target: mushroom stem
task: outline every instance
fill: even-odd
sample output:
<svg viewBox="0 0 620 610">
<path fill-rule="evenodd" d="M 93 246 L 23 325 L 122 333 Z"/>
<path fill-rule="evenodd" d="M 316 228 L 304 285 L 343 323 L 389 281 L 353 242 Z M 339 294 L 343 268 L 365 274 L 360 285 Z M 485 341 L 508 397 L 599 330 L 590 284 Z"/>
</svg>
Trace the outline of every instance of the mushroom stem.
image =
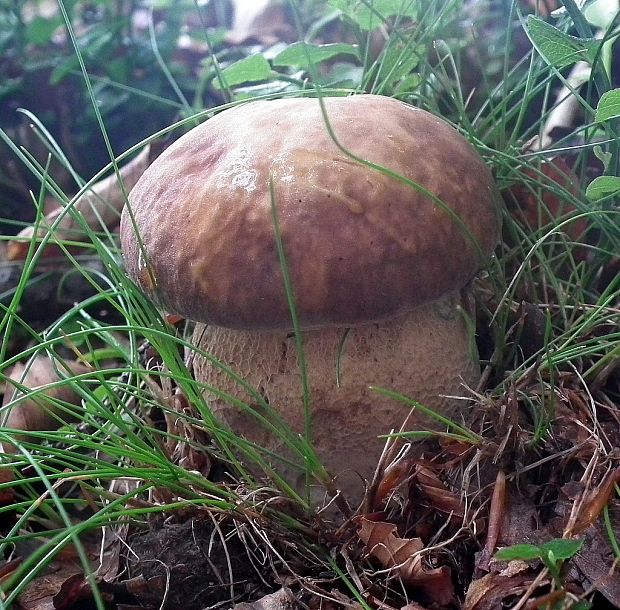
<svg viewBox="0 0 620 610">
<path fill-rule="evenodd" d="M 319 457 L 349 501 L 353 504 L 360 501 L 364 491 L 364 479 L 374 471 L 385 440 L 378 436 L 398 429 L 409 413 L 408 407 L 369 390 L 369 386 L 380 386 L 403 393 L 448 417 L 457 417 L 464 402 L 453 397 L 464 395 L 463 384 L 474 384 L 479 376 L 479 364 L 473 339 L 459 292 L 454 292 L 440 300 L 419 306 L 409 313 L 387 321 L 350 328 L 330 327 L 304 331 L 303 340 L 309 382 L 312 418 L 312 441 Z M 302 387 L 295 338 L 292 333 L 264 331 L 242 331 L 197 324 L 193 343 L 230 367 L 263 395 L 266 401 L 280 414 L 296 433 L 304 433 L 304 420 Z M 276 437 L 262 426 L 252 414 L 234 407 L 206 390 L 206 397 L 216 416 L 239 434 L 273 452 L 292 459 L 284 440 Z M 235 381 L 208 360 L 195 354 L 194 369 L 197 380 L 226 392 L 256 408 L 260 415 L 267 416 Z M 302 492 L 305 481 L 304 473 L 284 464 L 277 469 Z M 433 429 L 432 422 L 415 416 L 410 420 L 414 425 Z"/>
</svg>

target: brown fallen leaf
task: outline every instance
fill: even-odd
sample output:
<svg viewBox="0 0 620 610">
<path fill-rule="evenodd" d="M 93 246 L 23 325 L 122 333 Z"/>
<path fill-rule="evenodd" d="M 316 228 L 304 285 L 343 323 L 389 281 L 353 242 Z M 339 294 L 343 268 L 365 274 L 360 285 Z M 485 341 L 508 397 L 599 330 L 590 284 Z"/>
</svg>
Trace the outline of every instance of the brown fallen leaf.
<svg viewBox="0 0 620 610">
<path fill-rule="evenodd" d="M 549 15 L 554 11 L 558 9 L 561 4 L 556 0 L 524 0 L 526 1 L 521 3 L 528 5 L 531 10 L 537 10 L 540 15 L 545 17 Z"/>
<path fill-rule="evenodd" d="M 60 364 L 54 364 L 51 359 L 43 355 L 38 355 L 27 365 L 18 362 L 11 370 L 6 384 L 0 419 L 4 427 L 24 432 L 56 429 L 67 416 L 67 412 L 58 408 L 57 401 L 79 406 L 82 398 L 67 384 L 53 385 L 60 381 L 56 365 L 61 371 L 66 372 Z M 71 373 L 77 375 L 89 372 L 91 368 L 78 361 L 66 362 Z M 19 384 L 31 390 L 43 388 L 41 392 L 24 397 L 18 388 Z M 16 447 L 11 444 L 3 443 L 5 452 L 14 452 Z M 15 435 L 15 438 L 26 438 L 23 434 Z M 14 380 L 14 385 L 8 380 Z"/>
<path fill-rule="evenodd" d="M 79 213 L 85 222 L 92 230 L 97 231 L 105 227 L 112 228 L 118 224 L 121 211 L 125 203 L 125 195 L 115 173 L 93 184 L 91 188 L 76 199 L 73 205 L 74 211 Z M 7 259 L 11 261 L 26 259 L 30 243 L 35 238 L 39 239 L 45 236 L 50 226 L 58 219 L 64 208 L 60 207 L 53 210 L 43 218 L 36 235 L 34 226 L 27 227 L 18 234 L 16 239 L 7 245 Z M 150 164 L 150 146 L 146 146 L 140 154 L 119 169 L 127 194 Z M 87 239 L 87 233 L 73 213 L 66 213 L 55 228 L 52 236 L 55 241 L 81 241 Z M 45 250 L 44 256 L 59 255 L 59 248 L 50 247 Z"/>
<path fill-rule="evenodd" d="M 439 438 L 438 440 L 439 444 L 446 455 L 452 457 L 449 461 L 445 463 L 445 466 L 456 466 L 462 462 L 472 450 L 472 445 L 471 443 L 449 438 Z"/>
<path fill-rule="evenodd" d="M 117 576 L 119 572 L 121 553 L 124 550 L 129 530 L 129 524 L 122 522 L 118 524 L 104 526 L 101 530 L 101 544 L 99 556 L 95 573 L 99 579 L 106 581 L 113 581 Z M 117 488 L 126 482 L 120 481 L 115 481 L 111 487 L 111 491 L 118 492 Z M 133 481 L 133 489 L 138 488 Z"/>
<path fill-rule="evenodd" d="M 373 521 L 361 516 L 357 521 L 360 525 L 358 535 L 365 544 L 369 555 L 379 560 L 383 567 L 393 571 L 402 581 L 406 585 L 420 588 L 424 591 L 425 595 L 440 605 L 448 605 L 454 598 L 454 591 L 449 568 L 445 567 L 429 569 L 423 565 L 421 552 L 424 547 L 423 541 L 419 538 L 404 539 L 397 535 L 397 527 L 393 524 L 385 522 Z"/>
<path fill-rule="evenodd" d="M 69 577 L 61 584 L 60 589 L 52 598 L 54 610 L 68 610 L 80 601 L 88 600 L 92 598 L 92 591 L 90 586 L 85 578 L 80 572 Z"/>
<path fill-rule="evenodd" d="M 549 608 L 566 607 L 559 604 L 567 597 L 567 592 L 564 590 L 557 590 L 542 595 L 539 597 L 531 599 L 524 607 L 525 610 L 538 610 L 544 608 Z M 570 605 L 574 607 L 574 604 Z"/>
<path fill-rule="evenodd" d="M 390 464 L 385 470 L 377 486 L 374 497 L 373 504 L 373 509 L 378 510 L 389 498 L 395 490 L 399 487 L 410 477 L 413 467 L 411 460 L 406 459 L 402 459 Z"/>
<path fill-rule="evenodd" d="M 504 498 L 504 504 L 503 517 L 496 546 L 509 546 L 522 543 L 538 544 L 555 537 L 548 532 L 540 529 L 538 521 L 538 511 L 535 503 L 530 499 L 513 488 L 509 488 Z"/>
<path fill-rule="evenodd" d="M 105 580 L 95 572 L 95 567 L 99 562 L 102 542 L 100 532 L 92 531 L 81 538 L 81 543 L 85 550 L 88 562 L 88 569 L 94 576 L 94 580 L 85 576 L 83 563 L 75 546 L 69 545 L 61 549 L 26 586 L 19 598 L 18 608 L 22 610 L 71 610 L 84 607 L 94 607 L 93 582 L 102 598 L 109 603 L 116 601 L 133 601 L 136 585 L 135 580 L 128 580 L 118 583 Z M 9 590 L 11 574 L 10 567 L 16 567 L 19 561 L 24 561 L 32 554 L 40 550 L 41 541 L 33 540 L 16 542 L 15 551 L 19 558 L 7 566 L 7 573 L 2 582 L 4 592 Z M 108 571 L 110 578 L 116 578 L 116 572 Z M 155 603 L 160 604 L 161 597 Z"/>
<path fill-rule="evenodd" d="M 358 520 L 361 526 L 358 533 L 361 540 L 365 543 L 369 554 L 378 559 L 384 567 L 389 568 L 398 566 L 400 573 L 405 573 L 411 568 L 413 564 L 419 562 L 418 554 L 425 546 L 420 538 L 403 539 L 396 535 L 397 529 L 395 524 L 372 520 L 362 517 Z"/>
<path fill-rule="evenodd" d="M 273 593 L 266 595 L 255 601 L 248 603 L 244 602 L 236 604 L 232 607 L 232 610 L 295 610 L 301 607 L 300 603 L 295 597 L 292 591 L 288 587 L 283 587 Z"/>
<path fill-rule="evenodd" d="M 74 548 L 69 547 L 64 549 L 46 566 L 41 574 L 33 578 L 19 598 L 19 605 L 22 610 L 55 610 L 54 597 L 59 594 L 65 582 L 75 579 L 83 579 L 83 570 Z"/>
<path fill-rule="evenodd" d="M 52 601 L 54 610 L 72 610 L 83 607 L 93 607 L 94 597 L 92 583 L 82 574 L 76 574 L 66 579 L 61 585 L 59 591 L 53 596 Z M 141 577 L 119 582 L 109 582 L 96 576 L 95 583 L 99 595 L 109 607 L 117 607 L 116 603 L 120 600 L 125 601 L 129 600 L 136 601 L 140 599 L 136 593 L 144 593 L 145 589 L 153 587 L 154 583 Z M 154 600 L 153 604 L 146 607 L 159 607 L 161 603 L 161 598 Z M 139 607 L 144 608 L 144 604 Z"/>
<path fill-rule="evenodd" d="M 414 477 L 420 490 L 428 499 L 432 508 L 439 511 L 450 515 L 455 518 L 460 522 L 465 514 L 465 507 L 461 498 L 459 495 L 449 490 L 437 474 L 428 467 L 418 463 L 415 470 Z"/>
<path fill-rule="evenodd" d="M 176 314 L 171 313 L 167 313 L 165 316 L 167 323 L 173 326 L 174 326 L 184 321 L 185 319 L 183 316 Z"/>
<path fill-rule="evenodd" d="M 22 562 L 22 558 L 18 558 L 0 562 L 0 586 L 4 591 L 6 580 L 12 577 L 14 571 L 20 566 Z"/>
<path fill-rule="evenodd" d="M 578 512 L 574 521 L 568 524 L 567 528 L 566 535 L 575 536 L 583 532 L 595 522 L 606 505 L 620 480 L 620 466 L 614 470 L 610 471 L 596 488 L 588 491 L 584 498 L 579 499 L 580 504 Z"/>
<path fill-rule="evenodd" d="M 4 507 L 13 504 L 15 500 L 15 491 L 13 487 L 6 486 L 0 489 L 0 506 Z M 0 484 L 6 484 L 15 480 L 14 472 L 4 462 L 0 462 Z"/>
<path fill-rule="evenodd" d="M 462 610 L 495 610 L 505 607 L 513 607 L 506 602 L 509 598 L 522 595 L 530 586 L 536 576 L 529 572 L 525 573 L 521 573 L 511 576 L 503 576 L 496 573 L 492 572 L 479 579 L 472 581 L 467 591 Z"/>
</svg>

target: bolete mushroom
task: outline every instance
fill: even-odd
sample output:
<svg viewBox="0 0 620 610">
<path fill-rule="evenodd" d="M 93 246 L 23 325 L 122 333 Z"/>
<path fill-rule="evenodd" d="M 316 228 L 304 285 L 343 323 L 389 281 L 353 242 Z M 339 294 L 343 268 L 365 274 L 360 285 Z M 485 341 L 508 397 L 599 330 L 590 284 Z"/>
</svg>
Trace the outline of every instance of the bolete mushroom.
<svg viewBox="0 0 620 610">
<path fill-rule="evenodd" d="M 325 113 L 339 145 L 331 137 L 318 99 L 298 98 L 252 102 L 218 114 L 179 139 L 150 166 L 128 197 L 142 242 L 142 250 L 126 209 L 121 220 L 121 240 L 127 272 L 143 289 L 166 308 L 198 322 L 193 339 L 201 347 L 232 368 L 261 393 L 297 432 L 303 432 L 302 384 L 273 219 L 274 208 L 301 329 L 309 379 L 314 447 L 340 488 L 354 501 L 362 497 L 363 479 L 371 477 L 385 441 L 377 437 L 399 427 L 410 411 L 402 404 L 370 391 L 369 386 L 382 386 L 401 392 L 447 415 L 454 415 L 459 403 L 453 398 L 479 377 L 479 365 L 461 291 L 484 264 L 498 241 L 498 194 L 490 172 L 474 148 L 448 124 L 429 113 L 384 96 L 360 95 L 325 99 Z M 276 452 L 284 451 L 284 442 L 260 426 L 254 417 L 212 394 L 206 394 L 214 413 L 237 432 Z M 242 387 L 207 359 L 195 357 L 195 378 L 244 400 L 250 400 Z M 299 486 L 304 476 L 284 465 L 281 472 Z"/>
</svg>

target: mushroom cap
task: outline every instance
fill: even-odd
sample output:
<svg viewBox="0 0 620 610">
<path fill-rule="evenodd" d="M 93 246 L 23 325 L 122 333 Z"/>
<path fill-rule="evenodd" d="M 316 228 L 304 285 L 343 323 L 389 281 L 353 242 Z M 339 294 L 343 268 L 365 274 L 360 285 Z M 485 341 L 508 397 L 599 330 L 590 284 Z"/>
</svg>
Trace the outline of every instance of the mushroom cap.
<svg viewBox="0 0 620 610">
<path fill-rule="evenodd" d="M 497 243 L 499 230 L 498 193 L 490 172 L 474 148 L 448 124 L 429 113 L 387 97 L 371 95 L 324 98 L 327 118 L 339 143 L 351 154 L 389 170 L 388 174 L 348 156 L 332 141 L 318 99 L 296 98 L 252 102 L 220 113 L 181 137 L 150 166 L 132 190 L 129 200 L 144 249 L 143 253 L 126 208 L 121 218 L 121 242 L 127 271 L 143 290 L 169 310 L 201 322 L 236 329 L 286 329 L 292 326 L 272 215 L 275 210 L 299 320 L 303 328 L 356 325 L 392 318 L 467 284 Z M 394 174 L 423 187 L 418 189 Z"/>
</svg>

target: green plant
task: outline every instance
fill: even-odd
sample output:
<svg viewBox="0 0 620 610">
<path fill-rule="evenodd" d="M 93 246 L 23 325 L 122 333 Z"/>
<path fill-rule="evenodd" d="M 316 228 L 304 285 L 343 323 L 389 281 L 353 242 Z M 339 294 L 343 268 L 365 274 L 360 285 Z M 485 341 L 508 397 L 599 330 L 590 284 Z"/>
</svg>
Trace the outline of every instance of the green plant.
<svg viewBox="0 0 620 610">
<path fill-rule="evenodd" d="M 577 555 L 584 545 L 584 539 L 565 539 L 561 538 L 548 541 L 539 545 L 531 544 L 519 544 L 503 548 L 497 551 L 494 556 L 497 561 L 512 561 L 516 560 L 525 561 L 540 560 L 550 573 L 557 588 L 563 589 L 564 585 L 561 571 L 563 563 Z M 593 606 L 589 603 L 581 601 L 571 605 L 574 610 L 584 610 Z"/>
<path fill-rule="evenodd" d="M 63 150 L 70 167 L 52 161 L 50 172 L 61 186 L 70 192 L 77 189 L 71 172 L 90 177 L 110 160 L 98 130 L 96 113 L 83 87 L 78 62 L 61 12 L 53 5 L 37 0 L 25 2 L 4 2 L 0 9 L 0 126 L 12 139 L 25 147 L 44 165 L 48 152 L 46 144 L 31 127 L 30 118 L 19 111 L 25 109 L 37 116 Z M 147 28 L 136 25 L 135 17 L 138 12 L 142 21 L 159 19 L 135 0 L 120 2 L 66 3 L 67 15 L 77 32 L 76 43 L 88 68 L 99 111 L 104 118 L 116 156 L 150 134 L 170 123 L 184 106 L 154 58 L 154 48 Z M 3 188 L 0 200 L 0 216 L 9 220 L 4 226 L 13 226 L 10 220 L 32 221 L 36 213 L 27 191 L 37 187 L 32 175 L 14 162 L 13 155 L 6 146 L 0 145 L 0 184 Z M 191 81 L 191 66 L 173 62 L 173 57 L 185 9 L 178 3 L 172 3 L 164 28 L 160 28 L 156 50 L 162 61 L 172 65 L 177 80 L 186 91 Z"/>
<path fill-rule="evenodd" d="M 0 483 L 1 514 L 11 520 L 0 545 L 5 558 L 26 542 L 35 549 L 2 580 L 2 605 L 9 608 L 63 550 L 74 546 L 98 608 L 105 607 L 104 583 L 95 577 L 96 556 L 90 544 L 110 528 L 130 527 L 139 533 L 160 520 L 189 512 L 210 519 L 230 538 L 237 527 L 268 564 L 260 576 L 271 585 L 285 573 L 323 597 L 346 595 L 362 604 L 401 607 L 412 601 L 444 605 L 418 586 L 403 585 L 402 574 L 369 560 L 353 525 L 334 529 L 318 514 L 309 519 L 310 503 L 282 479 L 265 449 L 239 438 L 214 418 L 202 393 L 209 389 L 194 382 L 187 359 L 193 350 L 186 325 L 175 326 L 124 277 L 114 231 L 88 226 L 73 208 L 73 177 L 88 178 L 103 165 L 108 173 L 146 144 L 187 128 L 228 104 L 216 105 L 224 99 L 370 91 L 398 97 L 447 117 L 470 139 L 489 163 L 506 195 L 503 238 L 491 267 L 477 282 L 477 330 L 484 374 L 479 387 L 470 389 L 462 422 L 444 422 L 446 430 L 433 442 L 424 430 L 409 430 L 391 436 L 413 442 L 425 439 L 425 462 L 398 460 L 378 483 L 384 490 L 383 516 L 408 531 L 419 530 L 424 547 L 413 555 L 422 576 L 455 583 L 455 599 L 463 600 L 474 577 L 470 570 L 484 532 L 489 473 L 501 465 L 514 492 L 540 517 L 540 539 L 554 538 L 547 523 L 567 510 L 564 483 L 579 481 L 596 496 L 596 482 L 617 465 L 620 332 L 617 254 L 620 250 L 616 121 L 620 116 L 618 85 L 613 79 L 618 23 L 590 24 L 573 2 L 564 2 L 568 11 L 556 17 L 522 17 L 517 2 L 349 1 L 290 3 L 298 18 L 299 40 L 274 49 L 231 46 L 209 29 L 191 33 L 215 40 L 215 55 L 193 65 L 174 56 L 180 16 L 199 14 L 191 3 L 157 6 L 152 22 L 169 24 L 128 40 L 116 35 L 128 27 L 127 14 L 143 7 L 133 2 L 64 3 L 65 12 L 25 19 L 23 2 L 1 7 L 0 18 L 0 105 L 10 121 L 3 125 L 2 202 L 32 188 L 36 222 L 41 223 L 46 196 L 54 196 L 87 232 L 90 250 L 103 264 L 99 271 L 86 267 L 68 243 L 59 243 L 65 268 L 92 286 L 92 294 L 42 329 L 24 315 L 26 285 L 36 278 L 44 247 L 54 233 L 30 244 L 20 283 L 2 299 L 0 371 L 5 381 L 13 364 L 48 357 L 60 375 L 54 384 L 69 387 L 81 397 L 80 422 L 66 420 L 58 431 L 30 431 L 27 439 L 14 429 L 0 428 L 1 441 L 17 451 L 1 455 L 3 470 L 14 478 Z M 520 545 L 497 552 L 496 559 L 541 560 L 559 591 L 567 590 L 565 563 L 597 545 L 609 544 L 609 556 L 618 557 L 617 485 L 609 485 L 586 526 L 594 528 L 601 513 L 606 536 Z M 537 143 L 566 98 L 576 105 L 573 121 L 543 149 Z M 595 594 L 596 577 L 570 582 L 583 599 L 562 598 L 584 609 Z M 290 442 L 306 472 L 321 472 L 304 440 L 291 435 Z M 589 73 L 579 87 L 568 78 L 575 61 L 586 57 Z M 515 183 L 523 186 L 532 215 L 519 214 L 519 201 L 507 192 Z M 87 374 L 70 374 L 64 362 L 78 359 L 93 366 Z M 568 167 L 551 176 L 545 163 L 560 155 Z M 234 368 L 213 362 L 243 387 L 245 381 Z M 245 461 L 259 465 L 266 477 L 251 476 Z M 76 409 L 58 400 L 51 405 L 62 414 Z M 32 121 L 35 135 L 23 140 L 19 133 Z M 8 169 L 12 164 L 27 181 L 25 189 Z M 523 50 L 523 22 L 534 47 Z M 416 398 L 391 393 L 395 399 L 413 406 Z M 463 13 L 471 3 L 484 7 L 479 14 Z M 246 387 L 251 398 L 261 399 L 259 389 Z M 220 465 L 235 473 L 216 478 Z M 61 102 L 70 119 L 53 111 Z M 28 107 L 30 115 L 14 113 L 16 106 Z M 243 410 L 253 405 L 227 397 Z M 602 28 L 601 40 L 592 36 L 592 28 Z M 42 400 L 45 388 L 30 392 Z M 568 91 L 555 98 L 560 85 Z"/>
</svg>

